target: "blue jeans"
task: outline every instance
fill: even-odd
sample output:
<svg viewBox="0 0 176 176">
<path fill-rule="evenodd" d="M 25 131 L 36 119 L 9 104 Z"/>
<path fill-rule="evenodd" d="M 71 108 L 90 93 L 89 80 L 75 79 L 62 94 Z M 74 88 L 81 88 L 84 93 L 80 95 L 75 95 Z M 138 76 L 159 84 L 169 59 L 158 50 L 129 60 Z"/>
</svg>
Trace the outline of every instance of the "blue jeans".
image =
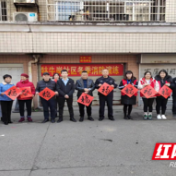
<svg viewBox="0 0 176 176">
<path fill-rule="evenodd" d="M 49 100 L 48 101 L 42 98 L 41 97 L 42 107 L 43 105 L 44 118 L 48 120 L 49 120 L 49 109 L 50 107 L 51 119 L 55 119 L 55 107 L 56 101 L 55 103 L 55 98 L 52 98 Z"/>
</svg>

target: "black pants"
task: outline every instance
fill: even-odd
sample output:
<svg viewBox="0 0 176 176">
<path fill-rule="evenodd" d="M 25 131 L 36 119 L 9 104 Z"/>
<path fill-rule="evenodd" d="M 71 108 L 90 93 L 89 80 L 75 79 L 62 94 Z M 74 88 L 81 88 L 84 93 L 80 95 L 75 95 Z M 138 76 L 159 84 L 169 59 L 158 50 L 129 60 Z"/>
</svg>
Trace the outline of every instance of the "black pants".
<svg viewBox="0 0 176 176">
<path fill-rule="evenodd" d="M 126 105 L 128 104 L 124 104 L 123 110 L 124 114 L 125 117 L 127 114 L 130 115 L 132 110 L 132 105 L 128 105 L 130 104 Z M 128 112 L 127 113 L 127 111 L 128 111 Z"/>
<path fill-rule="evenodd" d="M 166 99 L 158 97 L 156 99 L 156 108 L 157 114 L 160 114 L 160 109 L 162 109 L 162 114 L 165 114 L 167 102 L 168 100 L 168 98 Z"/>
<path fill-rule="evenodd" d="M 31 109 L 32 99 L 30 100 L 18 100 L 19 104 L 19 109 L 21 118 L 22 117 L 24 117 L 24 113 L 25 109 L 24 108 L 26 103 L 27 111 L 27 117 L 31 117 Z"/>
<path fill-rule="evenodd" d="M 59 97 L 57 95 L 55 98 L 56 102 L 55 106 L 56 112 L 56 116 L 57 114 L 58 109 L 59 111 Z"/>
<path fill-rule="evenodd" d="M 48 101 L 42 98 L 41 97 L 42 107 L 43 105 L 44 118 L 48 120 L 49 120 L 49 109 L 50 107 L 51 117 L 52 120 L 55 119 L 55 98 L 52 98 L 49 100 Z"/>
<path fill-rule="evenodd" d="M 67 106 L 69 111 L 70 117 L 70 119 L 74 117 L 73 106 L 73 97 L 70 97 L 67 99 L 63 97 L 59 97 L 59 119 L 63 119 L 63 113 L 65 101 L 67 102 Z"/>
<path fill-rule="evenodd" d="M 13 101 L 1 101 L 1 105 L 2 117 L 2 121 L 7 123 L 11 121 L 11 113 Z"/>
<path fill-rule="evenodd" d="M 144 112 L 147 112 L 149 107 L 149 112 L 152 112 L 153 110 L 153 106 L 154 98 L 147 98 L 149 99 L 145 98 L 141 98 L 143 99 L 144 107 Z"/>
<path fill-rule="evenodd" d="M 176 114 L 176 98 L 174 96 L 173 99 L 173 105 L 172 110 L 173 114 Z"/>
<path fill-rule="evenodd" d="M 84 113 L 85 115 L 84 109 L 85 105 L 78 103 L 79 107 L 80 117 L 84 117 Z M 92 112 L 91 104 L 88 106 L 86 106 L 87 113 L 88 117 L 91 117 L 91 110 Z"/>
<path fill-rule="evenodd" d="M 107 102 L 108 112 L 108 118 L 112 118 L 113 116 L 113 110 L 112 106 L 113 96 L 111 95 L 106 96 L 102 95 L 99 95 L 99 105 L 100 103 L 99 116 L 100 118 L 104 118 L 104 112 L 105 106 L 105 102 Z"/>
</svg>

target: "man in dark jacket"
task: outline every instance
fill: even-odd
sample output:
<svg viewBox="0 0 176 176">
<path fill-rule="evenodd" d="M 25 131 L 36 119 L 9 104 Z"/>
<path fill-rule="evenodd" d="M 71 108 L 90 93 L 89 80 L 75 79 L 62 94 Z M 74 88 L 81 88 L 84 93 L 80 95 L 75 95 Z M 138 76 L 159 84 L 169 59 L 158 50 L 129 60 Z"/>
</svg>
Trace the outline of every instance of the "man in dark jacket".
<svg viewBox="0 0 176 176">
<path fill-rule="evenodd" d="M 171 87 L 173 91 L 172 98 L 173 96 L 173 104 L 172 111 L 175 116 L 176 114 L 176 78 L 174 78 L 171 83 Z"/>
<path fill-rule="evenodd" d="M 76 90 L 78 90 L 77 96 L 78 98 L 79 100 L 79 98 L 83 92 L 88 94 L 92 96 L 93 96 L 93 91 L 95 88 L 95 87 L 94 83 L 92 79 L 88 79 L 88 75 L 87 71 L 83 71 L 81 75 L 81 79 L 77 80 L 76 83 Z M 82 105 L 84 104 L 78 103 L 79 107 L 80 117 L 79 121 L 82 122 L 84 119 L 84 107 L 86 106 Z M 92 112 L 91 114 L 91 104 L 85 108 L 87 108 L 87 110 L 88 120 L 93 121 L 95 120 L 91 117 Z"/>
<path fill-rule="evenodd" d="M 43 106 L 44 118 L 43 123 L 45 123 L 49 121 L 49 112 L 48 108 L 50 108 L 51 116 L 51 122 L 54 123 L 55 121 L 55 99 L 53 96 L 52 98 L 48 100 L 48 101 L 42 98 L 41 99 L 42 104 Z M 50 79 L 50 74 L 48 72 L 44 72 L 46 73 L 43 73 L 43 80 L 42 80 L 37 83 L 36 93 L 38 96 L 39 92 L 40 92 L 46 88 L 46 87 L 55 92 L 56 95 L 58 95 L 58 93 L 56 87 L 56 83 Z"/>
<path fill-rule="evenodd" d="M 114 120 L 113 113 L 112 103 L 113 99 L 113 91 L 112 91 L 106 96 L 105 96 L 102 94 L 98 93 L 99 97 L 100 108 L 99 111 L 99 121 L 102 121 L 104 118 L 104 114 L 105 102 L 107 102 L 108 110 L 108 116 L 109 120 Z M 107 83 L 108 84 L 114 88 L 118 87 L 117 86 L 117 84 L 116 84 L 114 79 L 110 77 L 109 76 L 109 71 L 106 69 L 105 68 L 102 72 L 102 74 L 103 76 L 97 79 L 95 83 L 95 88 L 99 89 L 103 84 L 103 83 Z"/>
<path fill-rule="evenodd" d="M 69 110 L 70 117 L 70 121 L 76 122 L 75 117 L 74 119 L 73 104 L 72 106 L 73 102 L 74 85 L 74 81 L 72 79 L 68 78 L 68 74 L 67 70 L 62 70 L 61 73 L 62 78 L 57 81 L 57 89 L 59 93 L 59 120 L 57 122 L 59 123 L 63 121 L 63 113 L 64 105 L 65 101 L 67 101 L 67 105 Z"/>
</svg>

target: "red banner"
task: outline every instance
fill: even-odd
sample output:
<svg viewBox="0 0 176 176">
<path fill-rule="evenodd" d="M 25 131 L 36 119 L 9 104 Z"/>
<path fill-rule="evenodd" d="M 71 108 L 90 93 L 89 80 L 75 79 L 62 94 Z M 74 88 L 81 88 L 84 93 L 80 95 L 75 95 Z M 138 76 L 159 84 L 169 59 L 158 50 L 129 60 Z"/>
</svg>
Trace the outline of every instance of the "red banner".
<svg viewBox="0 0 176 176">
<path fill-rule="evenodd" d="M 10 88 L 6 91 L 3 93 L 6 95 L 11 99 L 14 100 L 21 94 L 21 89 L 16 87 L 17 86 L 14 86 Z"/>
<path fill-rule="evenodd" d="M 50 99 L 55 95 L 55 92 L 46 87 L 46 88 L 39 93 L 39 96 L 48 101 Z"/>
<path fill-rule="evenodd" d="M 94 98 L 94 97 L 87 94 L 86 93 L 82 93 L 78 100 L 77 101 L 77 102 L 82 104 L 86 106 L 89 106 L 93 100 Z"/>
<path fill-rule="evenodd" d="M 88 72 L 89 76 L 101 76 L 102 74 L 102 70 L 106 68 L 107 69 L 109 70 L 109 75 L 112 76 L 122 76 L 123 74 L 123 64 L 66 64 L 68 65 L 64 64 L 45 64 L 41 65 L 41 75 L 45 72 L 49 72 L 51 77 L 55 73 L 61 73 L 61 70 L 66 69 L 68 72 L 69 76 L 80 76 L 82 72 L 82 71 L 86 70 Z"/>
<path fill-rule="evenodd" d="M 129 84 L 123 88 L 121 92 L 130 97 L 131 97 L 138 92 L 138 89 L 133 86 L 134 85 Z"/>
<path fill-rule="evenodd" d="M 91 63 L 92 61 L 92 57 L 90 56 L 80 56 L 80 63 Z"/>
<path fill-rule="evenodd" d="M 172 91 L 168 86 L 164 85 L 159 91 L 158 93 L 166 99 L 171 95 Z"/>
<path fill-rule="evenodd" d="M 147 86 L 146 86 L 140 91 L 144 97 L 149 98 L 154 97 L 157 93 L 154 88 L 149 85 Z"/>
<path fill-rule="evenodd" d="M 24 87 L 20 88 L 22 92 L 22 95 L 21 93 L 20 98 L 23 98 L 21 99 L 25 98 L 29 98 L 33 97 L 33 94 L 31 92 L 31 87 Z"/>
<path fill-rule="evenodd" d="M 104 95 L 107 96 L 114 88 L 110 85 L 106 83 L 105 83 L 98 89 L 98 93 L 99 92 Z"/>
</svg>

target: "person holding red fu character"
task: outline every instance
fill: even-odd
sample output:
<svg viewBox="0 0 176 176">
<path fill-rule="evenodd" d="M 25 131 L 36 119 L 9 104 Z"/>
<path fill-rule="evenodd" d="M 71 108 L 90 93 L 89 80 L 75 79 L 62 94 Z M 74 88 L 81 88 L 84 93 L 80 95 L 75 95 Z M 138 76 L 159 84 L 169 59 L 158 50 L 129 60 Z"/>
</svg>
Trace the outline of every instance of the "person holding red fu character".
<svg viewBox="0 0 176 176">
<path fill-rule="evenodd" d="M 50 107 L 51 117 L 51 123 L 55 123 L 55 104 L 56 104 L 54 96 L 53 97 L 48 100 L 47 100 L 43 98 L 41 98 L 41 101 L 43 106 L 44 118 L 43 123 L 45 123 L 49 121 L 49 110 L 48 110 Z M 56 84 L 55 82 L 51 80 L 50 75 L 48 72 L 44 72 L 43 75 L 43 80 L 42 80 L 37 83 L 36 94 L 39 95 L 39 92 L 43 91 L 46 87 L 47 88 L 55 92 L 55 95 L 58 95 L 58 93 L 56 89 Z"/>
<path fill-rule="evenodd" d="M 7 124 L 12 123 L 11 118 L 11 112 L 12 108 L 13 100 L 11 99 L 6 95 L 3 93 L 5 92 L 9 89 L 15 85 L 11 83 L 12 77 L 12 76 L 7 74 L 3 76 L 4 81 L 0 84 L 0 98 L 1 104 L 2 116 L 1 120 L 3 121 L 5 125 L 9 125 Z"/>
<path fill-rule="evenodd" d="M 28 80 L 29 76 L 27 74 L 23 73 L 21 75 L 21 80 L 16 85 L 16 87 L 21 88 L 22 92 L 21 96 L 20 96 L 17 98 L 19 103 L 20 118 L 19 122 L 21 122 L 25 121 L 24 108 L 26 103 L 27 111 L 27 118 L 28 122 L 32 122 L 33 121 L 31 117 L 31 112 L 32 112 L 31 108 L 32 104 L 32 100 L 35 94 L 35 88 L 33 83 Z"/>
<path fill-rule="evenodd" d="M 99 106 L 100 104 L 99 113 L 99 121 L 102 121 L 104 118 L 104 112 L 105 106 L 105 102 L 107 102 L 108 110 L 108 116 L 109 120 L 115 120 L 113 116 L 113 107 L 112 109 L 113 105 L 112 103 L 113 99 L 113 91 L 112 91 L 106 96 L 104 95 L 99 92 L 98 91 L 99 99 Z M 104 69 L 103 71 L 102 69 L 102 77 L 98 78 L 95 83 L 95 88 L 98 89 L 105 83 L 106 83 L 110 86 L 114 88 L 118 87 L 117 86 L 117 84 L 116 84 L 114 79 L 109 76 L 109 72 L 108 69 Z M 110 91 L 108 90 L 107 90 L 105 91 Z"/>
<path fill-rule="evenodd" d="M 153 119 L 152 118 L 153 104 L 155 97 L 156 99 L 156 94 L 159 90 L 159 85 L 158 81 L 157 81 L 152 77 L 152 73 L 150 71 L 146 71 L 144 74 L 144 77 L 140 79 L 138 86 L 139 89 L 143 89 L 148 87 L 150 88 L 145 90 L 146 96 L 144 94 L 140 93 L 141 98 L 142 97 L 144 108 L 143 107 L 144 111 L 144 120 L 150 119 L 149 120 Z M 149 113 L 147 112 L 148 110 L 149 108 Z M 152 89 L 154 90 L 152 93 Z M 145 97 L 148 96 L 150 97 Z"/>
<path fill-rule="evenodd" d="M 156 107 L 157 115 L 157 119 L 167 119 L 166 115 L 165 117 L 166 108 L 168 100 L 168 98 L 165 98 L 159 94 L 158 95 L 156 99 Z M 162 69 L 155 78 L 158 82 L 159 84 L 159 90 L 165 85 L 169 87 L 171 86 L 172 81 L 172 77 L 169 75 L 168 74 L 166 70 Z M 161 113 L 163 114 L 160 114 L 160 108 L 162 111 Z"/>
<path fill-rule="evenodd" d="M 137 93 L 136 93 L 132 96 L 130 97 L 125 94 L 121 92 L 121 104 L 125 105 L 124 106 L 123 108 L 124 114 L 124 119 L 132 119 L 131 115 L 132 109 L 132 105 L 135 105 L 136 103 L 136 99 Z M 138 84 L 138 83 L 137 79 L 133 76 L 133 72 L 131 71 L 126 71 L 124 79 L 123 78 L 119 85 L 119 89 L 121 90 L 125 88 L 128 84 L 130 84 L 137 88 Z M 131 91 L 130 89 L 129 91 Z M 128 113 L 127 111 L 128 109 Z"/>
</svg>

